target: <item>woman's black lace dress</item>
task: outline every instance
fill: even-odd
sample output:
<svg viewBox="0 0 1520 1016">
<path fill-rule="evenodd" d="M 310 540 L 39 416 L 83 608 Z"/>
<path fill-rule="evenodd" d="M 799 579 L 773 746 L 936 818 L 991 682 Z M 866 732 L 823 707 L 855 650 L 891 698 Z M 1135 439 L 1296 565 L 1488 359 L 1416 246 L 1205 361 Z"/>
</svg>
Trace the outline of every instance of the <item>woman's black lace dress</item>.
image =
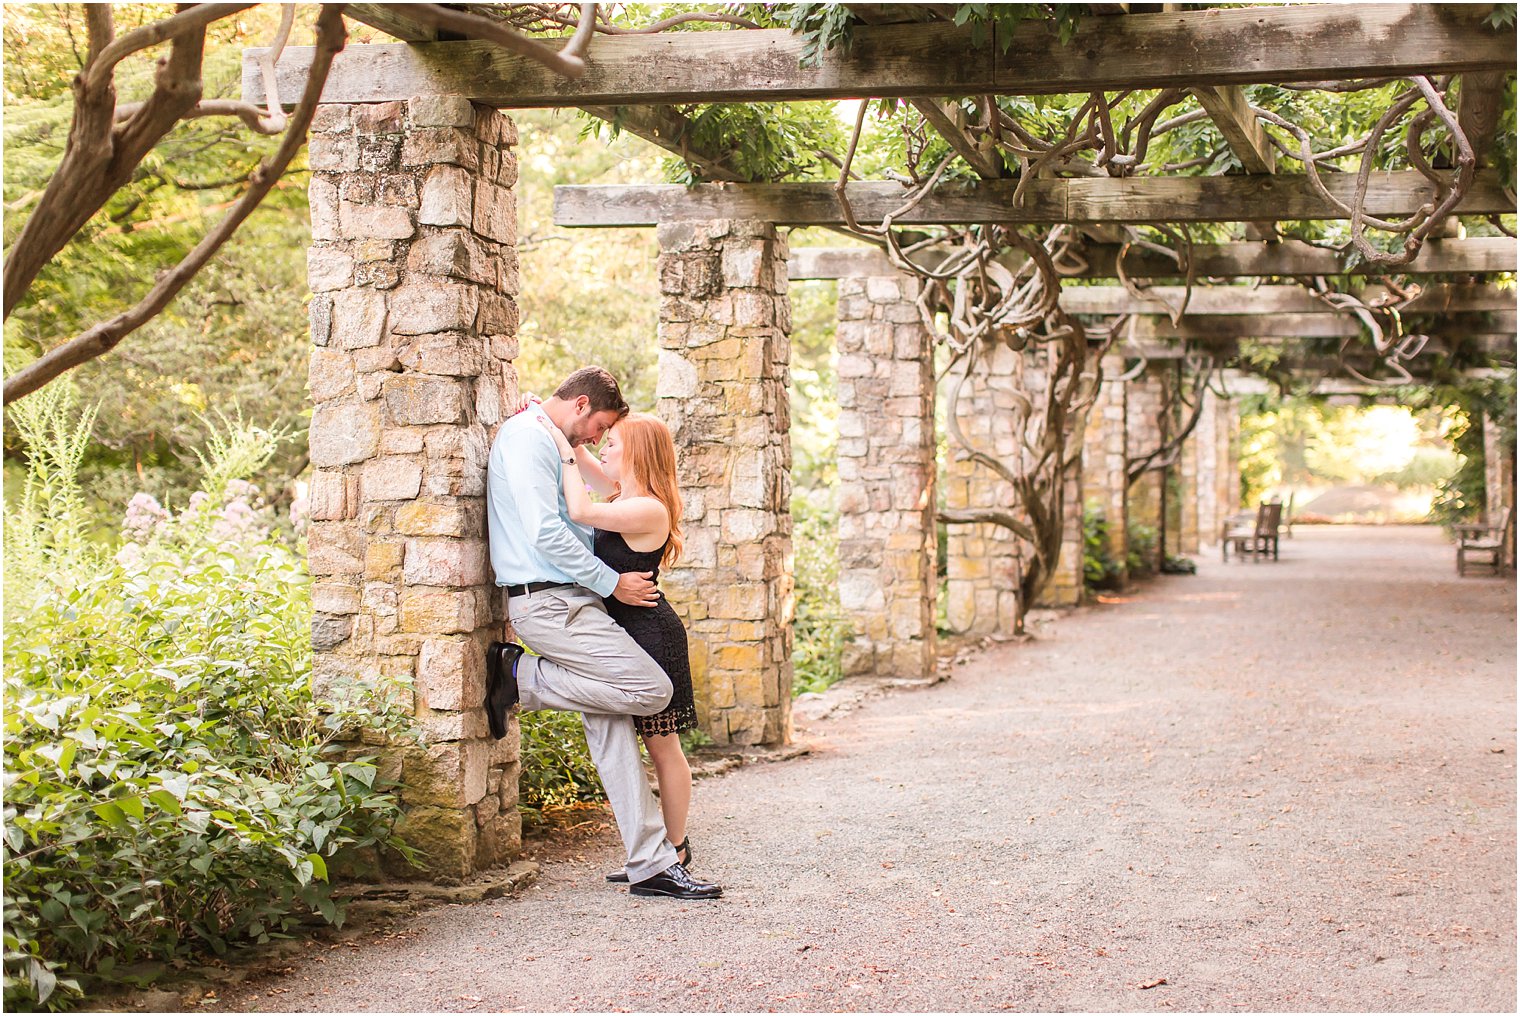
<svg viewBox="0 0 1520 1016">
<path fill-rule="evenodd" d="M 697 724 L 686 631 L 682 622 L 667 600 L 661 598 L 655 607 L 629 606 L 609 596 L 605 601 L 609 615 L 663 668 L 673 685 L 672 699 L 666 709 L 652 716 L 634 718 L 636 730 L 643 736 L 671 734 L 695 728 Z M 640 552 L 631 549 L 620 533 L 598 529 L 594 533 L 594 553 L 616 572 L 649 571 L 656 582 L 664 547 L 654 551 Z"/>
</svg>

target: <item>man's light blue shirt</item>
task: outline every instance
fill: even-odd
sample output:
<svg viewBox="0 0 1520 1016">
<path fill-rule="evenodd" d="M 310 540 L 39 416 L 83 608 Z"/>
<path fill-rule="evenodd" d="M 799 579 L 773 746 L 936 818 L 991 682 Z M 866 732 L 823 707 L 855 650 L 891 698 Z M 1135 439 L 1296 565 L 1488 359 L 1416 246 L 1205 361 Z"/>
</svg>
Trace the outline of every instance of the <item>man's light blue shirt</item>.
<svg viewBox="0 0 1520 1016">
<path fill-rule="evenodd" d="M 592 554 L 592 530 L 571 521 L 563 491 L 562 465 L 555 441 L 537 419 L 547 415 L 535 404 L 502 424 L 492 447 L 488 467 L 487 502 L 491 561 L 497 585 L 516 585 L 534 582 L 568 582 L 586 587 L 605 597 L 611 595 L 619 574 Z"/>
</svg>

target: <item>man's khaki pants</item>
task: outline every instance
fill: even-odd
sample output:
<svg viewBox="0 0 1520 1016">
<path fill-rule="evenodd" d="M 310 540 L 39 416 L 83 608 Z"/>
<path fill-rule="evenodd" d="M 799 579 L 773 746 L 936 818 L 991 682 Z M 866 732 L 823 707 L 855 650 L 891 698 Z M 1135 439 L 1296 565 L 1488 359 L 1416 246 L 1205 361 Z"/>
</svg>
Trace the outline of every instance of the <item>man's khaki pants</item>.
<svg viewBox="0 0 1520 1016">
<path fill-rule="evenodd" d="M 522 656 L 516 671 L 523 711 L 546 709 L 581 712 L 589 749 L 611 804 L 626 848 L 629 882 L 643 881 L 676 863 L 677 855 L 667 838 L 663 819 L 643 769 L 631 716 L 656 714 L 667 706 L 673 690 L 668 676 L 607 613 L 602 598 L 581 586 L 566 586 L 508 598 L 508 616 L 514 632 L 539 656 Z"/>
</svg>

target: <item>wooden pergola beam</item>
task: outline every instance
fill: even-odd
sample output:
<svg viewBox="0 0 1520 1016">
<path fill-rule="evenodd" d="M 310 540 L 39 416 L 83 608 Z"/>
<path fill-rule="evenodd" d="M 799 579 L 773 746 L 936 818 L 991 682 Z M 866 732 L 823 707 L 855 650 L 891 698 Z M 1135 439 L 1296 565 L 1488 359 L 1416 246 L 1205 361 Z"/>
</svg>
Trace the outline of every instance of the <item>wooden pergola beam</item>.
<svg viewBox="0 0 1520 1016">
<path fill-rule="evenodd" d="M 1052 93 L 1488 71 L 1515 72 L 1515 28 L 1491 29 L 1481 6 L 1450 4 L 1384 4 L 1336 6 L 1318 4 L 1086 18 L 1067 45 L 1056 41 L 1047 22 L 1032 18 L 981 49 L 972 49 L 970 27 L 939 23 L 857 27 L 849 50 L 827 51 L 818 67 L 800 67 L 804 39 L 786 30 L 737 30 L 597 38 L 590 47 L 588 72 L 580 79 L 566 79 L 529 58 L 477 41 L 351 46 L 336 58 L 323 95 L 326 102 L 357 103 L 403 100 L 422 95 L 458 95 L 500 107 L 775 101 L 818 99 Z M 297 97 L 311 61 L 310 47 L 287 47 L 277 67 L 281 96 Z M 243 97 L 262 102 L 257 48 L 244 54 Z"/>
<path fill-rule="evenodd" d="M 1269 174 L 1275 172 L 1276 152 L 1264 129 L 1249 108 L 1249 103 L 1240 85 L 1205 85 L 1192 89 L 1194 96 L 1208 113 L 1247 174 Z"/>
<path fill-rule="evenodd" d="M 712 153 L 694 145 L 689 138 L 691 123 L 672 106 L 590 106 L 579 107 L 585 111 L 682 158 L 698 168 L 706 179 L 715 181 L 742 182 L 750 179 L 730 163 L 730 153 Z M 408 16 L 406 4 L 350 4 L 345 11 L 357 20 L 406 42 L 427 43 L 438 41 L 436 28 Z"/>
<path fill-rule="evenodd" d="M 1149 339 L 1201 340 L 1225 338 L 1265 338 L 1306 339 L 1354 337 L 1364 333 L 1360 321 L 1348 314 L 1297 313 L 1290 314 L 1187 315 L 1177 325 L 1161 314 L 1135 317 L 1132 333 L 1136 338 Z M 1517 318 L 1512 310 L 1479 315 L 1471 314 L 1446 315 L 1433 326 L 1421 326 L 1425 334 L 1444 337 L 1503 336 L 1511 353 Z"/>
<path fill-rule="evenodd" d="M 1459 125 L 1471 144 L 1479 166 L 1492 165 L 1491 152 L 1502 112 L 1506 74 L 1497 72 L 1466 73 L 1461 79 L 1457 113 Z"/>
<path fill-rule="evenodd" d="M 1199 286 L 1193 287 L 1186 306 L 1187 316 L 1251 316 L 1281 314 L 1325 314 L 1346 315 L 1346 311 L 1334 308 L 1303 287 L 1291 285 L 1237 286 Z M 1140 299 L 1121 286 L 1091 286 L 1069 285 L 1062 288 L 1061 305 L 1066 312 L 1077 314 L 1169 314 L 1171 309 L 1181 305 L 1186 292 L 1182 286 L 1159 286 L 1144 290 Z M 1516 305 L 1515 290 L 1496 286 L 1455 286 L 1437 285 L 1428 288 L 1402 309 L 1402 314 L 1484 313 L 1494 311 L 1514 312 Z M 1353 293 L 1364 301 L 1375 301 L 1389 294 L 1383 286 L 1369 286 Z"/>
<path fill-rule="evenodd" d="M 1256 176 L 1102 178 L 1031 180 L 1018 207 L 1012 201 L 1017 182 L 1008 180 L 946 184 L 894 219 L 896 225 L 942 225 L 987 222 L 1018 224 L 1272 221 L 1347 218 L 1346 214 L 1323 200 L 1305 176 Z M 651 226 L 671 221 L 743 218 L 794 226 L 846 224 L 832 184 L 792 183 L 787 184 L 699 185 L 690 188 L 672 185 L 556 186 L 554 218 L 556 225 L 574 227 Z M 1408 215 L 1431 200 L 1430 184 L 1416 171 L 1373 173 L 1364 206 L 1373 214 Z M 846 191 L 858 221 L 879 221 L 902 206 L 904 189 L 896 183 L 854 183 Z M 1515 205 L 1495 171 L 1483 171 L 1456 210 L 1463 214 L 1514 213 Z M 1357 181 L 1353 174 L 1325 174 L 1325 186 L 1340 202 L 1351 203 Z"/>
<path fill-rule="evenodd" d="M 1197 339 L 1181 342 L 1145 338 L 1114 346 L 1113 352 L 1130 358 L 1139 357 L 1156 360 L 1182 359 L 1193 354 L 1206 353 L 1222 359 L 1237 356 L 1242 343 L 1249 340 L 1255 345 L 1276 348 L 1289 360 L 1302 360 L 1310 358 L 1304 350 L 1295 346 L 1295 340 L 1278 337 L 1242 337 L 1230 336 Z M 1433 338 L 1410 363 L 1416 366 L 1438 360 L 1450 360 L 1459 346 L 1448 340 Z M 1474 348 L 1484 355 L 1505 354 L 1514 356 L 1514 338 L 1510 336 L 1485 336 Z M 1346 356 L 1351 362 L 1361 367 L 1377 365 L 1378 359 L 1369 346 L 1358 346 L 1347 346 Z"/>
<path fill-rule="evenodd" d="M 1277 242 L 1240 242 L 1192 247 L 1192 258 L 1196 278 L 1272 277 L 1328 275 L 1381 275 L 1387 272 L 1362 263 L 1349 271 L 1343 268 L 1344 255 L 1296 240 Z M 1411 265 L 1400 268 L 1400 274 L 1482 274 L 1517 271 L 1517 248 L 1515 240 L 1500 237 L 1435 240 L 1427 242 Z M 792 247 L 788 269 L 792 281 L 896 275 L 896 270 L 883 252 L 872 248 Z M 1081 254 L 1086 264 L 1069 271 L 1062 265 L 1063 274 L 1073 278 L 1117 278 L 1116 266 L 1121 247 L 1089 245 Z M 1177 278 L 1179 270 L 1174 261 L 1149 251 L 1132 249 L 1125 258 L 1126 275 L 1134 279 Z M 1022 255 L 1009 255 L 999 260 L 1012 270 L 1024 262 Z"/>
</svg>

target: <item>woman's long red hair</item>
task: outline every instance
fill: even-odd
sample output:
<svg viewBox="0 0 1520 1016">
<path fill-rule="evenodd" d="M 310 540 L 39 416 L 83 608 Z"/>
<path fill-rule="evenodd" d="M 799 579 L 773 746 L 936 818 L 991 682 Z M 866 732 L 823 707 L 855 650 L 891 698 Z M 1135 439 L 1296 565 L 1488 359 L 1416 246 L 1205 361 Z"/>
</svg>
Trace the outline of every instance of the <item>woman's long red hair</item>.
<svg viewBox="0 0 1520 1016">
<path fill-rule="evenodd" d="M 680 525 L 683 507 L 676 474 L 676 459 L 673 439 L 666 425 L 658 417 L 644 413 L 631 413 L 615 424 L 622 446 L 622 472 L 635 480 L 667 509 L 670 522 L 669 540 L 660 564 L 667 566 L 674 565 L 681 555 L 683 544 Z"/>
</svg>

